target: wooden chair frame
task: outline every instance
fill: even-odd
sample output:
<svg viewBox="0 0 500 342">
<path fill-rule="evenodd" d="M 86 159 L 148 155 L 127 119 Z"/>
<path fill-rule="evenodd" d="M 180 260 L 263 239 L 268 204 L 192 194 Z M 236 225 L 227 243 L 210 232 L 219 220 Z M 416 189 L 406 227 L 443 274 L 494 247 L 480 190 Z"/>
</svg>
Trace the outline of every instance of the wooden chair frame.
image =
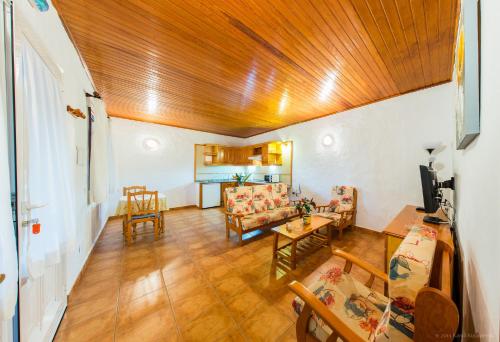
<svg viewBox="0 0 500 342">
<path fill-rule="evenodd" d="M 243 235 L 257 230 L 263 230 L 272 228 L 278 226 L 287 222 L 291 219 L 299 216 L 299 214 L 293 215 L 281 220 L 275 221 L 270 223 L 245 230 L 243 230 L 242 225 L 241 218 L 246 215 L 240 214 L 236 214 L 232 213 L 227 210 L 227 196 L 225 192 L 223 194 L 224 211 L 226 228 L 226 240 L 230 239 L 230 231 L 232 230 L 238 234 L 239 244 L 241 247 L 243 244 Z M 290 203 L 292 206 L 295 201 L 290 201 Z"/>
<path fill-rule="evenodd" d="M 354 226 L 356 221 L 357 205 L 357 192 L 356 188 L 353 188 L 353 205 L 352 209 L 343 211 L 339 213 L 341 217 L 338 223 L 333 223 L 330 227 L 339 231 L 339 238 L 341 241 L 343 234 L 343 230 L 351 226 Z M 331 205 L 320 205 L 316 207 L 317 213 L 326 213 L 329 209 Z"/>
<path fill-rule="evenodd" d="M 451 298 L 452 271 L 453 254 L 446 244 L 441 244 L 439 240 L 436 249 L 432 274 L 431 272 L 430 286 L 424 287 L 418 292 L 415 304 L 415 322 L 414 341 L 420 342 L 429 341 L 452 341 L 458 327 L 459 317 L 458 309 Z M 302 299 L 305 304 L 296 324 L 297 342 L 318 341 L 308 330 L 309 324 L 313 310 L 334 332 L 328 337 L 327 342 L 337 341 L 338 336 L 344 341 L 362 342 L 363 340 L 333 312 L 328 309 L 309 289 L 295 280 L 289 284 L 290 289 Z M 345 259 L 344 272 L 350 273 L 353 264 L 370 273 L 370 277 L 365 284 L 368 288 L 372 287 L 376 277 L 388 284 L 388 275 L 370 264 L 348 253 L 336 249 L 332 254 Z"/>
<path fill-rule="evenodd" d="M 123 188 L 123 196 L 127 196 L 129 192 L 147 191 L 145 190 L 147 190 L 145 185 L 132 185 L 134 186 L 124 187 Z"/>
<path fill-rule="evenodd" d="M 133 186 L 123 187 L 122 191 L 122 195 L 125 196 L 127 196 L 129 192 L 145 191 L 147 190 L 145 185 L 131 185 Z M 127 217 L 125 214 L 122 219 L 122 230 L 124 237 L 126 233 L 127 223 Z"/>
<path fill-rule="evenodd" d="M 125 237 L 128 245 L 136 235 L 135 230 L 135 224 L 140 223 L 153 222 L 155 239 L 158 239 L 162 229 L 161 226 L 163 220 L 159 208 L 158 191 L 143 191 L 131 192 L 131 191 L 127 193 L 127 211 L 126 222 Z"/>
</svg>

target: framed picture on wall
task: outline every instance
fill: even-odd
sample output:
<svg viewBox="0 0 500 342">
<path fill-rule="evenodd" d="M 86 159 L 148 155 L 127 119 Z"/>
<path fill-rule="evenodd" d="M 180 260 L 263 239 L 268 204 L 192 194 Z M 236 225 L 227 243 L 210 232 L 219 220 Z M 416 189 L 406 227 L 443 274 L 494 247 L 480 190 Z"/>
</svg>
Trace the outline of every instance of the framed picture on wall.
<svg viewBox="0 0 500 342">
<path fill-rule="evenodd" d="M 456 145 L 458 150 L 466 148 L 480 133 L 480 73 L 479 57 L 480 39 L 479 35 L 480 15 L 480 7 L 479 0 L 462 0 L 462 10 L 458 28 L 456 58 L 455 65 L 458 85 L 457 90 L 456 117 Z"/>
</svg>

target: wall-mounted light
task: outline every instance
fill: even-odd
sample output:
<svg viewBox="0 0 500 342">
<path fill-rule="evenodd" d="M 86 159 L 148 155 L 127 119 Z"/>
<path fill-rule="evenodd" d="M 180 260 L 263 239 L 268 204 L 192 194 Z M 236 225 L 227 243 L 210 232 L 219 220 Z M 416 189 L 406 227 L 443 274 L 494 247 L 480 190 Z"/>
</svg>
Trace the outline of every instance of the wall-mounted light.
<svg viewBox="0 0 500 342">
<path fill-rule="evenodd" d="M 152 138 L 145 138 L 143 142 L 143 147 L 148 151 L 154 151 L 158 150 L 160 146 L 160 142 L 156 139 Z"/>
<path fill-rule="evenodd" d="M 331 146 L 333 142 L 333 139 L 331 135 L 327 135 L 325 136 L 324 136 L 322 140 L 322 144 L 325 146 Z"/>
</svg>

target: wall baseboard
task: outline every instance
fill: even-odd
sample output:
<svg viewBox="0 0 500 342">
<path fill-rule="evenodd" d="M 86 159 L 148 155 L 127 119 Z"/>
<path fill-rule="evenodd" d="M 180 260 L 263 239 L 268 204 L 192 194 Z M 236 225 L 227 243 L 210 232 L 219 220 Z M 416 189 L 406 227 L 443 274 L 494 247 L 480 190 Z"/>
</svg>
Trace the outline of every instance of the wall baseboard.
<svg viewBox="0 0 500 342">
<path fill-rule="evenodd" d="M 362 230 L 365 232 L 372 234 L 377 235 L 383 234 L 383 232 L 370 228 L 369 228 L 358 226 L 355 225 L 354 228 Z"/>
<path fill-rule="evenodd" d="M 184 209 L 195 208 L 199 208 L 195 205 L 185 205 L 187 206 L 182 206 L 171 208 L 169 209 L 172 210 L 179 210 Z"/>
<path fill-rule="evenodd" d="M 79 273 L 72 285 L 68 292 L 67 293 L 67 298 L 68 296 L 68 299 L 76 285 L 80 282 L 84 272 L 86 270 L 90 257 L 90 256 L 94 250 L 96 244 L 108 223 L 111 218 L 109 216 L 105 223 L 101 228 L 94 241 L 93 242 L 92 246 L 87 254 L 87 255 Z"/>
</svg>

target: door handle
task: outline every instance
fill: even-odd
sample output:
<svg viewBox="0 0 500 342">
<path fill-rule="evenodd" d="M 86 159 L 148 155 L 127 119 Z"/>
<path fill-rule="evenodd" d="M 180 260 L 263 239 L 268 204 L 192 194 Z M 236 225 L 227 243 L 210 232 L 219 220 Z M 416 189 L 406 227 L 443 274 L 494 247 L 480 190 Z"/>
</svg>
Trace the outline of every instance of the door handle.
<svg viewBox="0 0 500 342">
<path fill-rule="evenodd" d="M 0 274 L 0 284 L 5 280 L 6 276 L 5 274 Z"/>
<path fill-rule="evenodd" d="M 22 226 L 25 227 L 27 227 L 33 224 L 35 224 L 39 223 L 39 219 L 37 218 L 34 219 L 26 220 L 22 222 Z"/>
<path fill-rule="evenodd" d="M 30 211 L 34 209 L 37 209 L 42 208 L 48 205 L 48 203 L 33 203 L 25 202 L 24 205 L 24 210 L 26 211 Z"/>
</svg>

